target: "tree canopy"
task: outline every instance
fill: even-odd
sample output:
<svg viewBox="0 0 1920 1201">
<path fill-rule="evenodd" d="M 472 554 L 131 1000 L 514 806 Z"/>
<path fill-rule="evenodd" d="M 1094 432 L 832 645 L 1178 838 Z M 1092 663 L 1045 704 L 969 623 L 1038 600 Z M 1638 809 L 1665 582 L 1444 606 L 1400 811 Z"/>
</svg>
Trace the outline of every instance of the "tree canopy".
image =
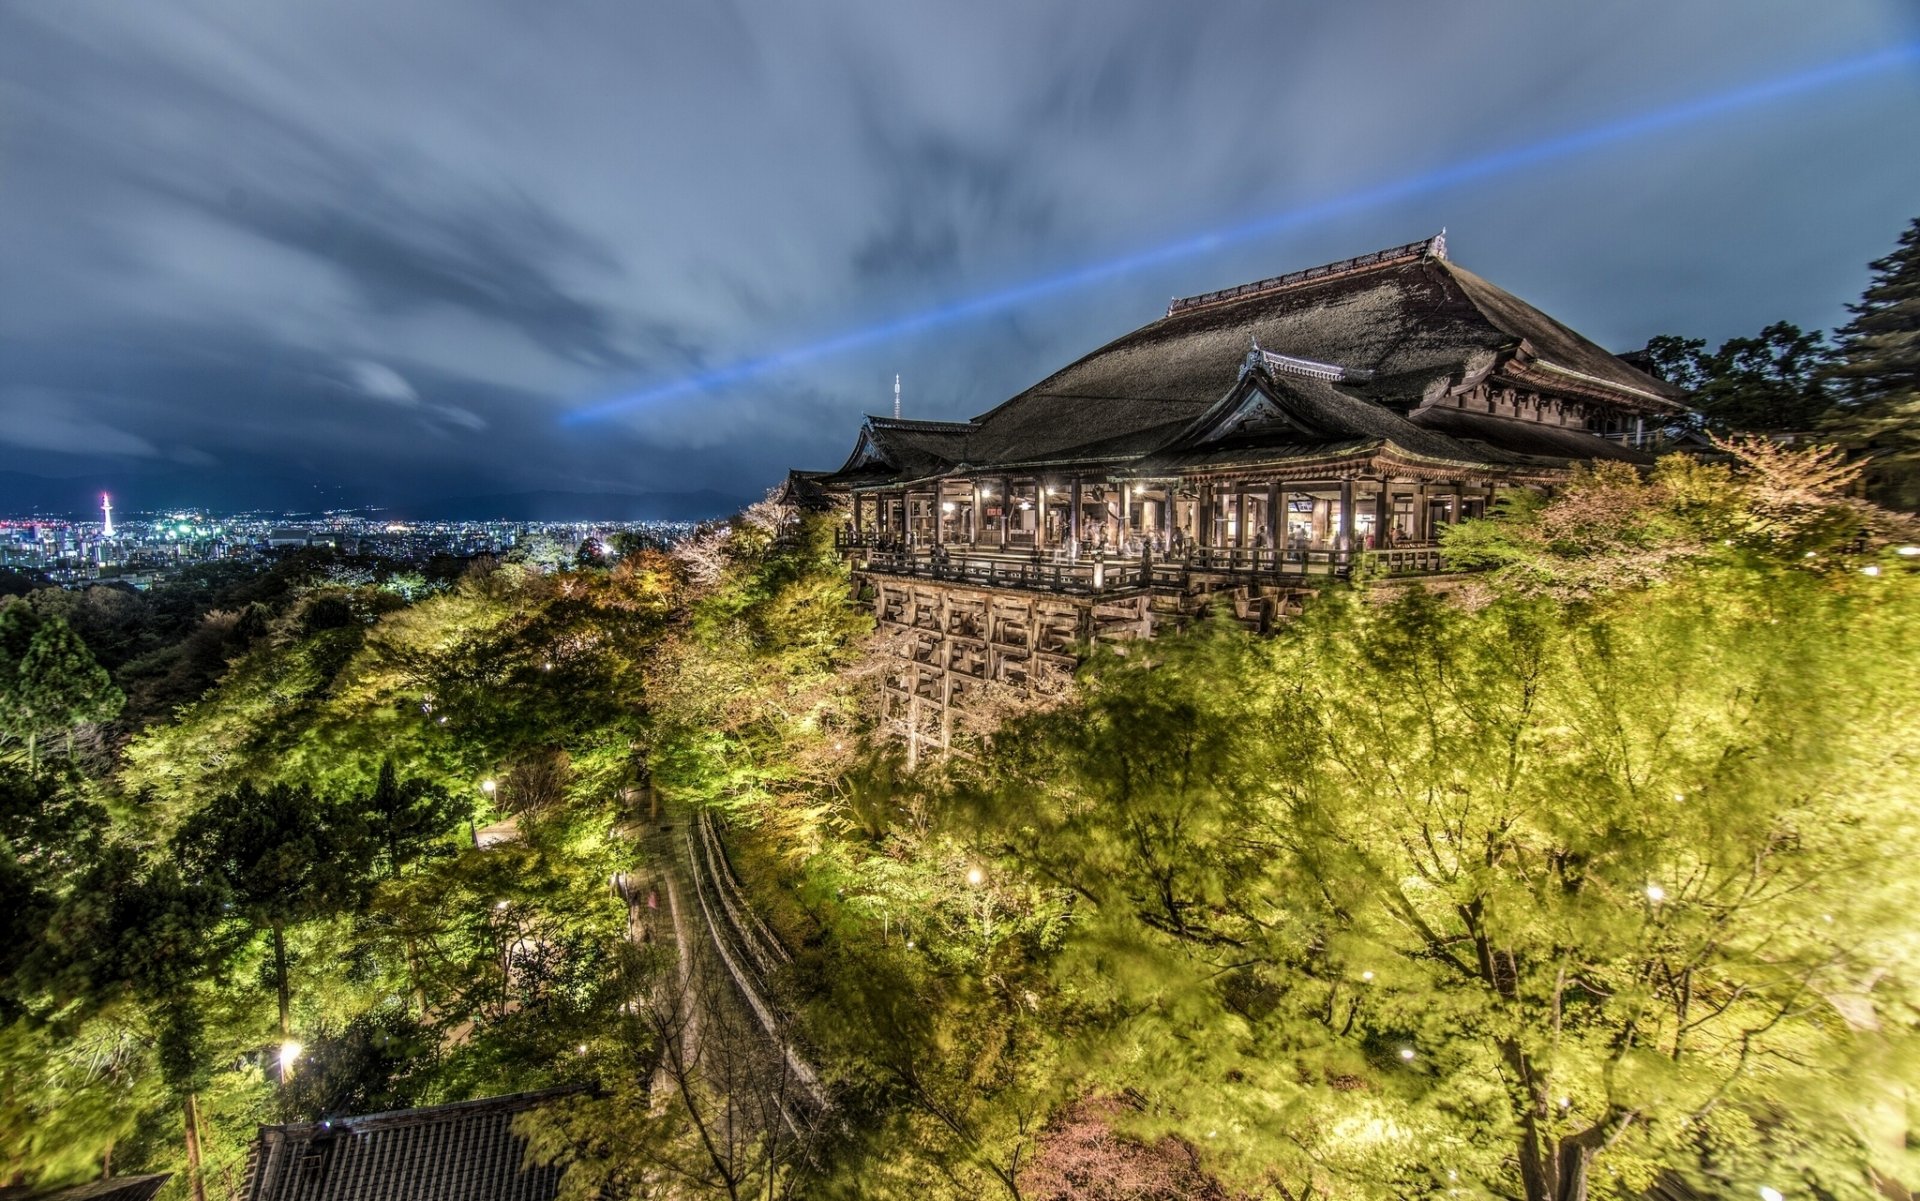
<svg viewBox="0 0 1920 1201">
<path fill-rule="evenodd" d="M 1842 401 L 1830 417 L 1829 429 L 1841 441 L 1871 455 L 1873 464 L 1868 477 L 1870 492 L 1880 502 L 1909 510 L 1920 509 L 1920 217 L 1904 230 L 1893 253 L 1871 263 L 1872 279 L 1860 302 L 1851 306 L 1852 320 L 1839 331 L 1830 375 L 1842 393 Z"/>
</svg>

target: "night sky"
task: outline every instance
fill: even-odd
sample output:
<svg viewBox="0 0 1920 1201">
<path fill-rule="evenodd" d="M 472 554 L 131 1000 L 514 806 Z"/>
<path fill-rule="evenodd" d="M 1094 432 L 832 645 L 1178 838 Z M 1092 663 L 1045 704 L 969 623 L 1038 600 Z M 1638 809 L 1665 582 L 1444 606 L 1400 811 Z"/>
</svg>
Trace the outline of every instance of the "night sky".
<svg viewBox="0 0 1920 1201">
<path fill-rule="evenodd" d="M 1920 7 L 1907 0 L 1282 5 L 1203 3 L 738 4 L 630 0 L 10 0 L 0 7 L 0 508 L 74 505 L 110 485 L 123 512 L 148 504 L 421 504 L 429 498 L 524 491 L 760 493 L 790 466 L 837 467 L 864 412 L 888 409 L 894 371 L 903 374 L 908 416 L 969 417 L 1162 310 L 1168 299 L 1447 231 L 1453 258 L 1609 346 L 1625 350 L 1662 331 L 1722 339 L 1782 318 L 1831 329 L 1920 203 L 1920 60 L 1514 170 L 1363 206 L 1002 308 L 577 422 L 566 414 L 1017 284 L 1434 171 L 1461 161 L 1920 40 Z"/>
</svg>

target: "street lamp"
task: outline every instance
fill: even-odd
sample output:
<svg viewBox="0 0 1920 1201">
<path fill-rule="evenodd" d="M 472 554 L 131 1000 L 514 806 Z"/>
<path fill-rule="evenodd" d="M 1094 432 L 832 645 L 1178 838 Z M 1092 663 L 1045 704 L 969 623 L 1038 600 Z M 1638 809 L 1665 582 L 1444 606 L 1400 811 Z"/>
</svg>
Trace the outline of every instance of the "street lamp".
<svg viewBox="0 0 1920 1201">
<path fill-rule="evenodd" d="M 965 875 L 965 880 L 968 886 L 979 891 L 980 899 L 980 919 L 983 940 L 991 941 L 991 896 L 983 886 L 987 877 L 982 867 L 976 864 L 969 867 Z"/>
</svg>

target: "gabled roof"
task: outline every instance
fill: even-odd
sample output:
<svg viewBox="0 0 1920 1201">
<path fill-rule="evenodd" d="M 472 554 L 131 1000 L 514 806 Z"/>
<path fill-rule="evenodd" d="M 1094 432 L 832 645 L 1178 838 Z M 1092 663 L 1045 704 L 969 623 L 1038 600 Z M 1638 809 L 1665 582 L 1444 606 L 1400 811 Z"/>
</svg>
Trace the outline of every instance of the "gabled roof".
<svg viewBox="0 0 1920 1201">
<path fill-rule="evenodd" d="M 1486 446 L 1473 446 L 1417 425 L 1388 407 L 1358 395 L 1319 375 L 1271 369 L 1257 350 L 1248 357 L 1239 382 L 1169 442 L 1139 462 L 1135 469 L 1144 475 L 1174 469 L 1264 459 L 1311 458 L 1392 450 L 1420 459 L 1499 468 L 1516 464 L 1510 457 Z"/>
<path fill-rule="evenodd" d="M 1230 395 L 1245 372 L 1249 348 L 1266 348 L 1263 368 L 1299 406 L 1321 410 L 1353 437 L 1388 439 L 1414 454 L 1417 446 L 1473 455 L 1467 462 L 1538 462 L 1550 443 L 1556 458 L 1634 457 L 1582 431 L 1536 434 L 1478 421 L 1472 439 L 1453 435 L 1464 426 L 1456 414 L 1425 421 L 1421 403 L 1502 372 L 1522 386 L 1609 403 L 1628 411 L 1664 414 L 1679 409 L 1677 390 L 1616 357 L 1547 315 L 1448 260 L 1440 237 L 1174 302 L 1165 317 L 1112 341 L 969 422 L 924 422 L 868 417 L 854 453 L 832 480 L 849 483 L 926 479 L 962 467 L 985 470 L 1106 461 L 1118 466 L 1144 455 L 1159 454 Z"/>
<path fill-rule="evenodd" d="M 1055 411 L 1096 404 L 1205 406 L 1227 392 L 1249 343 L 1345 369 L 1362 393 L 1403 404 L 1420 399 L 1434 382 L 1476 379 L 1525 349 L 1533 359 L 1614 390 L 1619 404 L 1664 409 L 1677 408 L 1678 391 L 1629 365 L 1554 319 L 1448 260 L 1436 239 L 1235 289 L 1174 303 L 1168 315 L 1103 346 L 973 421 L 984 429 L 1033 424 L 1036 409 Z"/>
<path fill-rule="evenodd" d="M 556 1167 L 525 1167 L 526 1141 L 512 1133 L 512 1122 L 522 1112 L 579 1090 L 563 1088 L 439 1106 L 314 1122 L 261 1127 L 251 1151 L 240 1201 L 551 1201 L 557 1194 L 561 1170 Z"/>
<path fill-rule="evenodd" d="M 922 421 L 867 415 L 854 449 L 835 476 L 866 474 L 915 477 L 936 473 L 964 460 L 967 439 L 974 430 L 969 422 Z"/>
<path fill-rule="evenodd" d="M 819 482 L 831 473 L 816 471 L 790 470 L 786 479 L 776 495 L 781 502 L 806 512 L 826 512 L 836 508 L 834 496 Z"/>
</svg>

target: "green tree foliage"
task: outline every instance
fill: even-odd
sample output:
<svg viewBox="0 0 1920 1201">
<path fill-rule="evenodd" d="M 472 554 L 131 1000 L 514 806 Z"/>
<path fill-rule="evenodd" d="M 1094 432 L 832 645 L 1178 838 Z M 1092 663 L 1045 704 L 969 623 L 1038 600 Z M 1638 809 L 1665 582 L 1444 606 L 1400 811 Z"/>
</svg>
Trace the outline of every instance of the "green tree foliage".
<svg viewBox="0 0 1920 1201">
<path fill-rule="evenodd" d="M 1550 503 L 1535 493 L 1511 492 L 1499 500 L 1491 519 L 1452 527 L 1443 536 L 1450 563 L 1487 572 L 1463 590 L 1477 597 L 1498 590 L 1582 600 L 1618 590 L 1651 586 L 1702 566 L 1790 560 L 1842 561 L 1863 538 L 1912 540 L 1917 532 L 1913 521 L 1851 497 L 1863 466 L 1832 447 L 1797 451 L 1762 437 L 1716 443 L 1732 462 L 1706 465 L 1684 456 L 1666 456 L 1648 475 L 1618 463 L 1577 469 Z"/>
<path fill-rule="evenodd" d="M 1704 340 L 1661 335 L 1650 340 L 1645 351 L 1661 378 L 1687 391 L 1687 403 L 1698 412 L 1708 428 L 1722 432 L 1775 432 L 1812 430 L 1834 404 L 1824 372 L 1833 355 L 1820 330 L 1805 332 L 1789 322 L 1776 322 L 1762 329 L 1757 336 L 1728 339 L 1716 351 L 1708 352 Z"/>
<path fill-rule="evenodd" d="M 1141 1133 L 1179 1132 L 1215 1171 L 1248 1188 L 1379 1198 L 1475 1191 L 1547 1201 L 1646 1188 L 1665 1171 L 1745 1196 L 1761 1185 L 1866 1198 L 1880 1176 L 1912 1180 L 1915 1166 L 1901 1149 L 1914 1062 L 1917 945 L 1904 915 L 1919 899 L 1906 864 L 1920 847 L 1904 756 L 1920 727 L 1920 692 L 1900 650 L 1920 631 L 1920 580 L 1897 556 L 1852 558 L 1817 512 L 1777 525 L 1779 498 L 1756 471 L 1701 479 L 1675 463 L 1634 502 L 1623 541 L 1590 542 L 1605 527 L 1581 492 L 1508 518 L 1529 562 L 1461 603 L 1414 592 L 1369 603 L 1330 595 L 1273 640 L 1215 628 L 1098 656 L 1083 676 L 1083 701 L 1004 734 L 961 791 L 1006 862 L 1074 892 L 1077 931 L 1054 970 L 1103 1020 L 1106 1037 L 1084 1042 L 1088 1077 L 1145 1094 Z M 1615 556 L 1664 564 L 1657 573 L 1596 567 Z"/>
<path fill-rule="evenodd" d="M 1828 423 L 1832 433 L 1846 445 L 1873 456 L 1868 478 L 1870 495 L 1882 503 L 1908 510 L 1920 509 L 1920 217 L 1903 232 L 1893 253 L 1870 264 L 1873 276 L 1860 302 L 1849 307 L 1854 318 L 1838 332 L 1836 361 L 1829 373 L 1844 397 Z"/>
<path fill-rule="evenodd" d="M 454 800 L 446 791 L 423 779 L 400 780 L 391 759 L 384 761 L 371 794 L 352 802 L 374 856 L 369 868 L 393 879 L 418 860 L 443 849 L 445 835 L 470 813 L 471 805 Z"/>
<path fill-rule="evenodd" d="M 261 788 L 245 783 L 191 813 L 174 836 L 173 850 L 185 874 L 212 883 L 227 898 L 235 917 L 269 936 L 281 1039 L 291 1039 L 291 1004 L 286 941 L 288 928 L 342 913 L 362 904 L 368 890 L 369 850 L 363 829 L 345 806 L 327 802 L 303 786 L 280 784 Z"/>
<path fill-rule="evenodd" d="M 125 699 L 71 627 L 60 617 L 41 618 L 27 605 L 17 601 L 0 608 L 0 745 L 17 742 L 24 752 L 29 773 L 38 769 L 41 739 L 64 735 L 70 755 L 73 735 L 78 728 L 110 720 L 119 710 Z"/>
<path fill-rule="evenodd" d="M 817 848 L 835 784 L 855 758 L 862 683 L 858 668 L 867 655 L 872 620 L 849 603 L 847 572 L 833 549 L 831 521 L 785 523 L 778 507 L 765 501 L 725 527 L 709 530 L 675 552 L 688 583 L 688 617 L 649 661 L 649 687 L 654 713 L 649 762 L 655 783 L 677 800 L 713 806 L 746 823 L 771 823 L 781 829 L 776 839 L 798 856 Z"/>
<path fill-rule="evenodd" d="M 12 981 L 45 936 L 46 925 L 75 878 L 96 855 L 108 821 L 104 809 L 83 795 L 78 781 L 60 778 L 51 773 L 32 775 L 7 765 L 0 765 L 0 980 Z M 15 1015 L 22 998 L 15 989 L 0 989 L 0 1021 Z"/>
</svg>

